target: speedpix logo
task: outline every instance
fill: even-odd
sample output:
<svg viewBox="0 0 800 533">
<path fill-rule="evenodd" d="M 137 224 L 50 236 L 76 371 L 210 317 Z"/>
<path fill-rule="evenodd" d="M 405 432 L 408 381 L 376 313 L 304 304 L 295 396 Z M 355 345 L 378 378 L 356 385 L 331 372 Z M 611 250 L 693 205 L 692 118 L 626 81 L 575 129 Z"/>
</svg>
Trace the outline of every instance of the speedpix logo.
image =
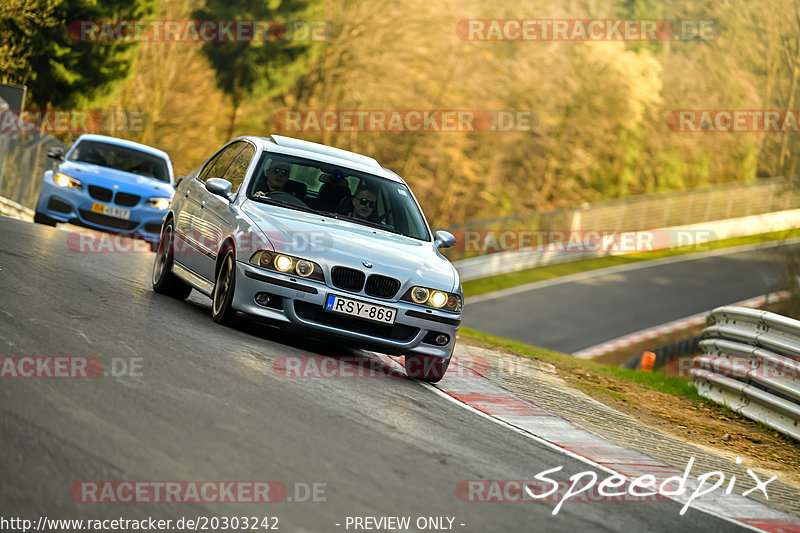
<svg viewBox="0 0 800 533">
<path fill-rule="evenodd" d="M 695 458 L 691 456 L 682 475 L 676 475 L 660 479 L 652 474 L 645 474 L 629 480 L 620 474 L 612 474 L 602 479 L 593 471 L 579 472 L 569 476 L 568 480 L 553 479 L 552 475 L 562 471 L 564 467 L 559 466 L 537 473 L 532 480 L 463 480 L 456 486 L 456 494 L 459 499 L 466 502 L 496 503 L 507 502 L 557 502 L 551 514 L 556 516 L 566 502 L 607 502 L 662 501 L 667 498 L 687 496 L 679 514 L 684 515 L 694 500 L 722 489 L 727 494 L 731 494 L 736 484 L 736 476 L 731 474 L 729 479 L 723 471 L 713 471 L 691 477 Z M 764 481 L 748 467 L 747 473 L 754 483 L 752 487 L 742 492 L 742 497 L 759 490 L 768 500 L 767 485 L 778 477 L 774 476 Z M 741 465 L 741 459 L 737 456 L 736 462 Z"/>
</svg>

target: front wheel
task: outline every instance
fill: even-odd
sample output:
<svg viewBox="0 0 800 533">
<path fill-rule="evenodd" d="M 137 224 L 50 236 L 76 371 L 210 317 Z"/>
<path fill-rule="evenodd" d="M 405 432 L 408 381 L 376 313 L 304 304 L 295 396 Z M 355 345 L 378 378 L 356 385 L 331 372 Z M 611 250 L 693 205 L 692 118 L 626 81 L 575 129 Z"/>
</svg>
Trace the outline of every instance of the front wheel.
<svg viewBox="0 0 800 533">
<path fill-rule="evenodd" d="M 414 355 L 407 355 L 405 358 L 405 370 L 408 377 L 431 383 L 439 382 L 445 375 L 453 354 L 445 358 L 439 358 L 430 356 Z"/>
<path fill-rule="evenodd" d="M 231 327 L 237 326 L 239 322 L 236 312 L 232 307 L 232 303 L 235 290 L 235 266 L 234 253 L 228 250 L 224 258 L 217 274 L 216 281 L 212 295 L 212 317 L 215 322 Z"/>
<path fill-rule="evenodd" d="M 193 289 L 172 273 L 172 267 L 174 259 L 174 248 L 173 241 L 174 237 L 173 224 L 171 220 L 165 226 L 156 251 L 152 274 L 152 287 L 155 292 L 183 300 L 187 298 Z"/>
</svg>

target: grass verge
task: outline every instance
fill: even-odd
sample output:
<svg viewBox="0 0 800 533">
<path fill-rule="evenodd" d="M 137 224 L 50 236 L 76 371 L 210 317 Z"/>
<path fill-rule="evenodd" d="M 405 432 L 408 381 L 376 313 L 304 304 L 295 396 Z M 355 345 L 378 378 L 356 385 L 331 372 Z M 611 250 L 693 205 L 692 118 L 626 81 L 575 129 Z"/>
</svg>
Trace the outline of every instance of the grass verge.
<svg viewBox="0 0 800 533">
<path fill-rule="evenodd" d="M 714 241 L 701 245 L 688 246 L 649 252 L 644 252 L 619 256 L 607 256 L 556 264 L 523 271 L 500 275 L 464 282 L 463 287 L 466 297 L 475 296 L 530 283 L 597 269 L 638 262 L 745 245 L 756 244 L 793 238 L 800 237 L 800 228 Z"/>
<path fill-rule="evenodd" d="M 669 376 L 660 371 L 651 373 L 604 364 L 591 360 L 578 359 L 572 356 L 529 345 L 521 342 L 485 333 L 465 327 L 461 327 L 458 334 L 472 343 L 490 348 L 497 348 L 530 357 L 553 364 L 560 370 L 569 372 L 573 371 L 588 372 L 598 376 L 615 378 L 620 380 L 639 384 L 656 391 L 686 398 L 694 401 L 705 402 L 709 401 L 700 396 L 687 379 Z M 582 387 L 590 389 L 598 395 L 609 395 L 609 390 L 605 384 L 599 383 L 594 387 L 590 381 L 583 380 Z M 620 399 L 624 399 L 624 391 L 611 391 L 612 395 Z"/>
</svg>

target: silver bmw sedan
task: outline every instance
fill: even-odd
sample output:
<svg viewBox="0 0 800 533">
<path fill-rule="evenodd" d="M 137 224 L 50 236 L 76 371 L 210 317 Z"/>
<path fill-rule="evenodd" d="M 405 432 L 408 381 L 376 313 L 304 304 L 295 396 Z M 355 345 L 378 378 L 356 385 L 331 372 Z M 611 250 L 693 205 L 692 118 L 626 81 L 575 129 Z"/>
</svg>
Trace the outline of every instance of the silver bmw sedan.
<svg viewBox="0 0 800 533">
<path fill-rule="evenodd" d="M 212 299 L 212 317 L 218 323 L 234 326 L 243 320 L 263 321 L 345 341 L 349 345 L 404 357 L 407 376 L 433 383 L 442 379 L 450 361 L 462 315 L 463 293 L 457 271 L 438 249 L 454 246 L 455 238 L 445 231 L 431 232 L 420 207 L 405 181 L 370 157 L 316 143 L 275 135 L 268 138 L 245 136 L 227 143 L 199 168 L 180 180 L 163 224 L 152 275 L 153 291 L 184 300 L 194 288 Z"/>
</svg>

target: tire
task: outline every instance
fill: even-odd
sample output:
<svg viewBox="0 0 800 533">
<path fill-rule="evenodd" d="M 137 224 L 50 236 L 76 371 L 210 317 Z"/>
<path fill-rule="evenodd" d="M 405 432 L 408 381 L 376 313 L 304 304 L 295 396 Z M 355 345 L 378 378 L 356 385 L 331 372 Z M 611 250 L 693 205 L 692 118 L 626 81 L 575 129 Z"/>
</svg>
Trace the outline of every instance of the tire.
<svg viewBox="0 0 800 533">
<path fill-rule="evenodd" d="M 214 288 L 212 295 L 212 317 L 215 322 L 230 327 L 235 327 L 240 324 L 240 320 L 236 312 L 232 307 L 232 303 L 235 292 L 235 260 L 233 251 L 228 250 L 225 254 L 216 277 Z"/>
<path fill-rule="evenodd" d="M 56 225 L 57 221 L 41 213 L 35 212 L 33 219 L 35 223 L 41 224 L 53 227 L 57 226 Z"/>
<path fill-rule="evenodd" d="M 439 358 L 430 356 L 412 355 L 405 356 L 405 367 L 406 375 L 411 378 L 431 383 L 439 382 L 445 375 L 453 354 L 445 358 Z"/>
<path fill-rule="evenodd" d="M 173 222 L 169 221 L 164 228 L 157 248 L 153 266 L 152 277 L 152 284 L 153 290 L 157 293 L 169 296 L 181 300 L 187 299 L 192 290 L 192 288 L 172 273 L 174 247 L 173 242 L 174 235 Z"/>
</svg>

